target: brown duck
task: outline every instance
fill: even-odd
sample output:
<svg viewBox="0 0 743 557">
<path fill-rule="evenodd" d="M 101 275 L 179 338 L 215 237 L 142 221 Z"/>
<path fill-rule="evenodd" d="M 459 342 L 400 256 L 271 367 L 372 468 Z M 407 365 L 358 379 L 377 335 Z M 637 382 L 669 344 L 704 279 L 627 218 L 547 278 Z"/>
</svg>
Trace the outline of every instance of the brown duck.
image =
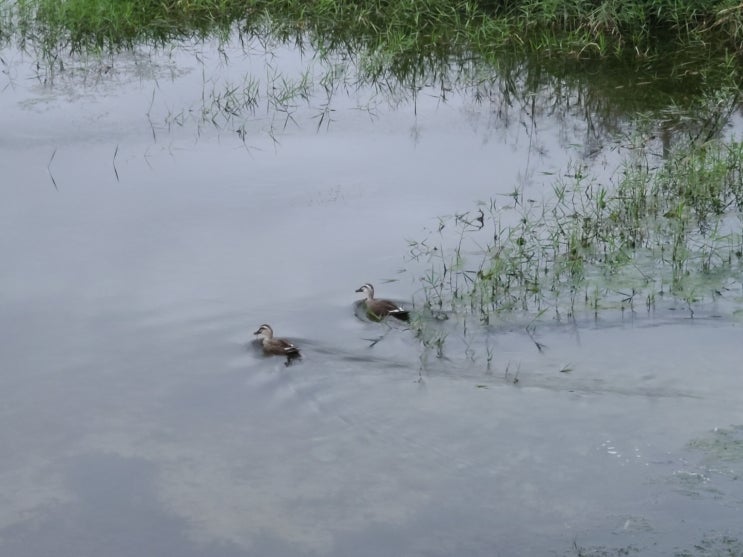
<svg viewBox="0 0 743 557">
<path fill-rule="evenodd" d="M 286 339 L 280 338 L 274 338 L 274 332 L 270 325 L 266 324 L 262 324 L 254 334 L 262 337 L 262 345 L 264 353 L 272 355 L 281 355 L 293 358 L 301 356 L 298 348 Z"/>
<path fill-rule="evenodd" d="M 409 312 L 393 302 L 385 299 L 378 299 L 374 298 L 374 287 L 367 282 L 355 291 L 363 293 L 367 296 L 364 301 L 368 315 L 376 320 L 380 320 L 388 316 L 392 316 L 403 321 L 408 321 L 409 317 Z"/>
</svg>

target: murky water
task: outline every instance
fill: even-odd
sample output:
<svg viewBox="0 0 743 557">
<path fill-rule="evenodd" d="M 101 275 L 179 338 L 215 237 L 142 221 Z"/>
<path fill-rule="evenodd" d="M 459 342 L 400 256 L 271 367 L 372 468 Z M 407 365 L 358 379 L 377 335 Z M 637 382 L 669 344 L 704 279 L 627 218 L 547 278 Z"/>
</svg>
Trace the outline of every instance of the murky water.
<svg viewBox="0 0 743 557">
<path fill-rule="evenodd" d="M 494 357 L 489 367 L 480 351 L 470 359 L 454 349 L 441 360 L 423 350 L 406 326 L 371 323 L 355 315 L 356 287 L 371 281 L 382 295 L 405 301 L 416 292 L 406 239 L 418 239 L 438 216 L 472 208 L 473 202 L 511 193 L 516 184 L 540 188 L 539 174 L 558 171 L 583 152 L 564 131 L 581 135 L 581 124 L 543 118 L 538 131 L 494 116 L 490 107 L 454 95 L 445 103 L 425 89 L 415 102 L 386 103 L 364 90 L 333 96 L 332 124 L 318 126 L 318 105 L 293 107 L 290 119 L 267 110 L 246 121 L 245 136 L 204 124 L 197 113 L 203 95 L 247 72 L 265 76 L 266 57 L 234 50 L 227 65 L 209 48 L 200 51 L 201 66 L 188 52 L 134 56 L 92 73 L 56 77 L 54 84 L 31 78 L 31 61 L 8 49 L 0 99 L 0 172 L 4 201 L 0 206 L 0 401 L 0 554 L 17 556 L 470 555 L 563 555 L 626 551 L 647 554 L 741 551 L 743 380 L 739 322 L 705 316 L 612 318 L 588 325 L 544 327 L 536 331 L 543 353 L 523 330 L 503 328 L 487 339 Z M 250 334 L 264 321 L 301 346 L 304 358 L 291 366 L 261 355 Z M 290 52 L 277 52 L 269 61 L 290 74 L 309 62 Z M 468 341 L 450 338 L 453 348 Z"/>
</svg>

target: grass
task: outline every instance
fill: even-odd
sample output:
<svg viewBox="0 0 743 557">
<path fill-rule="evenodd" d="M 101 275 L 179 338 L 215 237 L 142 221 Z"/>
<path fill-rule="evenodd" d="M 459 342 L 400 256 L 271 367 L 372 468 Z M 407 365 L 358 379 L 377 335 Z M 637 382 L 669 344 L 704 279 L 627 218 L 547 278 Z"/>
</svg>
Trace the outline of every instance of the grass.
<svg viewBox="0 0 743 557">
<path fill-rule="evenodd" d="M 371 87 L 390 98 L 414 100 L 421 88 L 438 89 L 444 100 L 448 91 L 458 90 L 483 103 L 500 96 L 503 106 L 518 102 L 524 107 L 548 88 L 553 94 L 554 104 L 535 108 L 583 110 L 597 134 L 615 135 L 631 113 L 666 110 L 680 115 L 699 98 L 741 83 L 739 57 L 743 32 L 743 11 L 732 1 L 664 0 L 621 1 L 491 0 L 319 0 L 311 2 L 292 0 L 17 0 L 0 4 L 0 41 L 12 42 L 34 55 L 44 82 L 69 69 L 96 63 L 90 56 L 107 56 L 107 64 L 115 64 L 115 53 L 145 47 L 162 48 L 208 40 L 264 43 L 268 49 L 280 44 L 295 46 L 326 66 L 327 75 L 312 83 L 281 83 L 281 76 L 269 76 L 270 83 L 258 83 L 254 76 L 205 92 L 205 106 L 188 112 L 201 114 L 203 122 L 229 127 L 243 138 L 249 133 L 249 122 L 260 102 L 270 103 L 285 123 L 292 121 L 294 107 L 307 101 L 314 86 L 321 85 L 330 94 L 336 86 Z M 319 126 L 327 125 L 331 112 L 329 98 L 318 117 Z M 353 75 L 333 75 L 339 64 L 353 68 Z M 184 114 L 172 114 L 172 124 L 181 121 Z"/>
<path fill-rule="evenodd" d="M 546 317 L 561 319 L 611 310 L 652 311 L 661 300 L 680 302 L 692 315 L 697 304 L 742 294 L 743 250 L 743 143 L 705 135 L 678 143 L 662 158 L 645 145 L 647 137 L 639 135 L 614 182 L 607 184 L 592 176 L 584 165 L 575 165 L 552 184 L 552 192 L 542 201 L 524 199 L 523 192 L 516 191 L 502 204 L 491 201 L 468 213 L 441 220 L 438 227 L 426 240 L 410 242 L 411 258 L 425 262 L 430 270 L 419 278 L 423 295 L 419 305 L 426 312 L 453 312 L 460 315 L 473 315 L 486 324 L 503 315 L 523 315 L 527 321 Z"/>
<path fill-rule="evenodd" d="M 436 52 L 450 54 L 476 53 L 482 56 L 506 52 L 537 53 L 541 56 L 588 58 L 634 56 L 645 59 L 656 53 L 683 50 L 740 52 L 743 12 L 736 1 L 669 0 L 605 1 L 517 0 L 319 0 L 312 2 L 289 0 L 17 0 L 4 6 L 0 28 L 7 37 L 13 30 L 24 41 L 33 40 L 53 50 L 123 49 L 139 44 L 160 44 L 182 38 L 224 36 L 237 27 L 248 35 L 270 31 L 275 37 L 308 40 L 316 51 L 348 50 L 384 53 L 404 64 L 414 55 Z"/>
<path fill-rule="evenodd" d="M 210 1 L 206 2 L 107 0 L 17 0 L 8 8 L 4 18 L 4 27 L 15 31 L 22 46 L 33 46 L 45 55 L 57 56 L 64 52 L 116 52 L 140 45 L 164 45 L 170 41 L 218 36 L 227 38 L 234 22 L 245 15 L 245 9 L 237 2 Z"/>
<path fill-rule="evenodd" d="M 498 95 L 505 106 L 515 101 L 526 105 L 543 90 L 552 90 L 555 106 L 582 108 L 598 132 L 614 135 L 630 113 L 665 110 L 681 114 L 699 98 L 741 83 L 739 56 L 743 42 L 743 10 L 733 1 L 702 2 L 698 0 L 589 1 L 525 0 L 320 0 L 309 2 L 294 0 L 18 0 L 0 3 L 0 41 L 13 42 L 34 56 L 45 81 L 70 68 L 95 63 L 89 56 L 108 56 L 107 64 L 115 64 L 115 53 L 145 47 L 163 48 L 206 40 L 260 42 L 269 48 L 285 43 L 305 51 L 328 67 L 323 85 L 337 85 L 342 78 L 352 87 L 370 86 L 389 97 L 414 99 L 422 87 L 440 90 L 443 99 L 450 90 L 463 91 L 477 101 L 487 102 Z M 206 92 L 202 121 L 230 127 L 243 137 L 260 98 L 259 91 L 280 91 L 263 97 L 291 122 L 293 105 L 306 101 L 311 89 L 305 84 L 289 84 L 283 90 L 279 75 L 264 87 L 249 75 L 243 83 L 225 84 L 223 89 Z M 354 68 L 353 77 L 332 75 L 340 62 Z M 331 112 L 328 105 L 318 117 L 320 125 L 326 125 Z"/>
</svg>

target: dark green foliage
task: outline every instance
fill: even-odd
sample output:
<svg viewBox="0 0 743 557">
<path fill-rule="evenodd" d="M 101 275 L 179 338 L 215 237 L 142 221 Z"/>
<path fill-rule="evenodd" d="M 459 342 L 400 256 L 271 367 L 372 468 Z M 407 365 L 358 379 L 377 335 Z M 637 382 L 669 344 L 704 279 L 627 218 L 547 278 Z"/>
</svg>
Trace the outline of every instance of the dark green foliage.
<svg viewBox="0 0 743 557">
<path fill-rule="evenodd" d="M 271 27 L 273 31 L 284 36 L 303 34 L 314 43 L 333 49 L 338 46 L 396 51 L 417 51 L 476 52 L 485 56 L 504 49 L 563 56 L 580 57 L 630 55 L 641 57 L 682 48 L 737 52 L 741 49 L 742 10 L 731 0 L 706 1 L 698 0 L 568 0 L 321 0 L 309 1 L 289 0 L 20 0 L 5 8 L 0 28 L 7 36 L 10 25 L 22 38 L 77 51 L 88 49 L 120 49 L 143 43 L 160 43 L 177 38 L 223 36 L 237 27 L 249 34 Z"/>
</svg>

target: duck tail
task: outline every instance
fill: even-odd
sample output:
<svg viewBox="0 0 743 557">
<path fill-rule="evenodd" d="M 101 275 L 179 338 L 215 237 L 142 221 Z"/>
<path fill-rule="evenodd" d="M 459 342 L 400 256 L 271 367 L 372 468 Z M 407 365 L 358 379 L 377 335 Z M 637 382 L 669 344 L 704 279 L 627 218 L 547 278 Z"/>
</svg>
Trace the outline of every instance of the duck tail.
<svg viewBox="0 0 743 557">
<path fill-rule="evenodd" d="M 400 309 L 396 310 L 390 311 L 389 315 L 394 317 L 402 321 L 409 321 L 409 311 L 407 310 Z"/>
</svg>

